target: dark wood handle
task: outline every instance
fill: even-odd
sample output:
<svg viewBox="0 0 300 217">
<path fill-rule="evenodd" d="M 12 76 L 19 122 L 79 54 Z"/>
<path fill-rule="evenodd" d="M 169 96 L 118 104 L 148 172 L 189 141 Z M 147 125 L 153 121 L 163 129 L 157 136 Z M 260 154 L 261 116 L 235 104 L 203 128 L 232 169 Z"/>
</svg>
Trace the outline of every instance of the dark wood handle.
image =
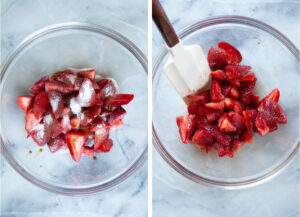
<svg viewBox="0 0 300 217">
<path fill-rule="evenodd" d="M 179 43 L 179 40 L 169 20 L 160 3 L 159 0 L 152 0 L 152 17 L 159 30 L 163 37 L 169 47 L 172 47 Z"/>
</svg>

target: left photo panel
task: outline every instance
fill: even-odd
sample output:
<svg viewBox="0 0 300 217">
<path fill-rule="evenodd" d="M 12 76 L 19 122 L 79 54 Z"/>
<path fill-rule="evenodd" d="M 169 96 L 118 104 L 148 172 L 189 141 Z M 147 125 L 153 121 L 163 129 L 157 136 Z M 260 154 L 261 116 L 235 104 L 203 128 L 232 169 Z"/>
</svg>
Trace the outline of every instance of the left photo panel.
<svg viewBox="0 0 300 217">
<path fill-rule="evenodd" d="M 70 216 L 74 217 L 115 216 L 146 217 L 148 212 L 147 201 L 148 178 L 147 174 L 148 122 L 148 61 L 147 57 L 148 47 L 148 0 L 114 1 L 97 0 L 89 1 L 48 0 L 42 1 L 30 0 L 26 1 L 1 0 L 1 60 L 0 95 L 1 177 L 1 216 L 6 217 L 61 217 Z"/>
</svg>

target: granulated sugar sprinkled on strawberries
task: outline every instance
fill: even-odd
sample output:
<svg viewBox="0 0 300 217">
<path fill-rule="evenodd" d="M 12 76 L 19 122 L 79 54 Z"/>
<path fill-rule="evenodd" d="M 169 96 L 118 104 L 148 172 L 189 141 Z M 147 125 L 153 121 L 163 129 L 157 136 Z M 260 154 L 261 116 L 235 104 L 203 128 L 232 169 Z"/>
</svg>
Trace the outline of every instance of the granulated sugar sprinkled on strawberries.
<svg viewBox="0 0 300 217">
<path fill-rule="evenodd" d="M 43 121 L 44 119 L 44 124 L 45 122 L 48 126 L 53 123 L 53 119 L 51 114 L 47 114 L 46 116 L 45 114 Z"/>
<path fill-rule="evenodd" d="M 81 111 L 81 107 L 79 103 L 77 103 L 75 98 L 72 98 L 70 101 L 70 108 L 72 112 L 72 113 L 77 114 L 79 114 Z"/>
</svg>

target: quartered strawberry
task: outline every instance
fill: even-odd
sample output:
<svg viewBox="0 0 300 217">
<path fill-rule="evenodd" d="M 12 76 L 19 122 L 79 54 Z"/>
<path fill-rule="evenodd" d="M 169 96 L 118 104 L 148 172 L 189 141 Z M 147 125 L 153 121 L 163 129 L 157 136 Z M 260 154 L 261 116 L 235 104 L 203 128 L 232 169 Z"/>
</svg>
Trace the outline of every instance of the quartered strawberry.
<svg viewBox="0 0 300 217">
<path fill-rule="evenodd" d="M 92 122 L 89 127 L 89 130 L 92 132 L 96 132 L 96 131 L 101 129 L 104 128 L 109 128 L 112 126 L 106 122 L 100 117 L 96 117 Z M 114 123 L 116 124 L 120 121 L 122 120 L 119 120 Z"/>
<path fill-rule="evenodd" d="M 85 144 L 86 140 L 86 136 L 84 132 L 82 131 L 68 131 L 66 135 L 66 139 L 69 149 L 71 155 L 74 161 L 78 162 L 80 159 L 82 154 L 82 150 Z"/>
<path fill-rule="evenodd" d="M 45 128 L 50 135 L 52 139 L 53 138 L 57 137 L 60 134 L 64 132 L 64 128 L 61 126 L 61 122 L 60 122 L 56 119 L 55 118 L 51 112 L 46 112 L 44 117 L 43 118 L 43 122 L 45 126 Z"/>
<path fill-rule="evenodd" d="M 184 116 L 178 117 L 176 119 L 177 125 L 179 129 L 180 136 L 183 143 L 188 143 L 190 140 L 190 138 L 196 128 L 197 121 L 197 117 L 194 115 L 188 115 Z"/>
<path fill-rule="evenodd" d="M 211 46 L 208 52 L 207 58 L 208 60 L 209 65 L 211 69 L 211 70 L 215 70 L 222 69 L 227 65 L 227 53 L 222 49 L 215 46 Z"/>
<path fill-rule="evenodd" d="M 91 81 L 94 81 L 95 77 L 95 69 L 90 69 L 86 70 L 80 71 L 78 73 L 78 76 L 83 77 L 89 78 Z"/>
<path fill-rule="evenodd" d="M 267 122 L 263 116 L 261 112 L 259 112 L 256 119 L 255 124 L 256 127 L 258 132 L 261 136 L 265 136 L 270 132 L 270 128 L 268 127 Z"/>
<path fill-rule="evenodd" d="M 245 75 L 249 72 L 251 68 L 250 66 L 242 65 L 228 65 L 225 67 L 226 75 L 227 79 L 231 80 L 235 79 L 239 79 Z"/>
<path fill-rule="evenodd" d="M 53 80 L 57 81 L 62 82 L 69 86 L 73 86 L 75 83 L 77 79 L 77 75 L 73 73 L 74 72 L 70 69 L 67 69 L 61 72 L 59 72 L 55 74 L 54 73 Z"/>
<path fill-rule="evenodd" d="M 197 144 L 206 146 L 207 145 L 211 145 L 213 142 L 213 137 L 204 129 L 201 129 L 197 130 L 194 134 L 192 138 L 192 141 Z"/>
<path fill-rule="evenodd" d="M 226 51 L 227 55 L 227 63 L 230 64 L 238 64 L 242 61 L 242 57 L 239 51 L 234 47 L 228 43 L 223 41 L 222 41 L 218 43 L 218 47 Z"/>
<path fill-rule="evenodd" d="M 280 92 L 277 88 L 273 90 L 264 98 L 263 98 L 259 104 L 258 109 L 258 111 L 260 111 L 262 107 L 262 103 L 266 100 L 268 100 L 277 102 L 279 101 L 280 93 Z"/>
<path fill-rule="evenodd" d="M 76 98 L 76 102 L 83 107 L 89 107 L 95 105 L 97 102 L 97 98 L 96 93 L 93 87 L 93 84 L 91 80 L 87 78 L 85 78 L 79 90 L 79 93 L 77 97 Z"/>
<path fill-rule="evenodd" d="M 241 114 L 243 110 L 243 105 L 238 101 L 234 101 L 233 110 L 234 111 Z"/>
<path fill-rule="evenodd" d="M 25 128 L 27 132 L 28 133 L 42 121 L 42 117 L 38 118 L 36 118 L 36 117 L 31 109 L 29 109 L 26 113 Z"/>
<path fill-rule="evenodd" d="M 94 151 L 93 148 L 84 146 L 83 149 L 82 153 L 85 155 L 90 157 L 94 155 Z"/>
<path fill-rule="evenodd" d="M 261 105 L 262 105 L 261 111 L 258 113 L 261 113 L 263 117 L 266 121 L 268 125 L 269 126 L 277 124 L 277 123 L 282 124 L 286 124 L 287 122 L 287 117 L 284 111 L 278 103 L 274 101 L 269 100 L 265 100 Z"/>
<path fill-rule="evenodd" d="M 240 81 L 247 82 L 254 81 L 255 79 L 256 78 L 254 73 L 250 71 L 248 73 L 243 76 L 239 79 Z"/>
<path fill-rule="evenodd" d="M 109 128 L 111 133 L 113 131 L 114 131 L 121 128 L 124 124 L 122 121 L 123 120 L 120 120 L 116 122 Z"/>
<path fill-rule="evenodd" d="M 49 81 L 49 76 L 45 76 L 38 81 L 34 83 L 33 87 L 30 88 L 29 92 L 35 95 L 36 95 L 41 92 L 44 91 L 45 87 L 46 80 L 47 81 Z"/>
<path fill-rule="evenodd" d="M 55 91 L 65 94 L 70 93 L 72 92 L 74 88 L 73 87 L 66 84 L 62 82 L 53 80 L 51 81 L 46 81 L 45 86 L 45 90 L 46 92 Z"/>
<path fill-rule="evenodd" d="M 186 95 L 186 99 L 191 102 L 195 103 L 199 105 L 202 105 L 206 103 L 206 100 L 204 95 L 200 95 L 192 94 L 187 96 Z"/>
<path fill-rule="evenodd" d="M 116 88 L 112 80 L 108 79 L 103 79 L 98 82 L 97 83 L 99 87 L 100 90 L 97 93 L 97 97 L 101 99 L 103 99 L 107 97 L 112 96 L 115 94 L 116 94 Z"/>
<path fill-rule="evenodd" d="M 41 118 L 46 110 L 47 107 L 49 103 L 49 101 L 47 93 L 44 91 L 41 92 L 35 96 L 33 103 L 32 109 L 37 119 Z"/>
<path fill-rule="evenodd" d="M 214 102 L 206 103 L 205 106 L 207 108 L 213 109 L 215 110 L 219 110 L 223 111 L 224 109 L 224 102 L 223 100 L 218 102 Z"/>
<path fill-rule="evenodd" d="M 234 105 L 234 100 L 232 98 L 226 97 L 225 96 L 224 102 L 225 108 L 229 109 L 229 110 L 233 109 Z"/>
<path fill-rule="evenodd" d="M 214 121 L 219 119 L 222 115 L 222 110 L 218 110 L 208 109 L 208 107 L 205 111 L 205 114 L 208 122 L 214 122 Z"/>
<path fill-rule="evenodd" d="M 232 84 L 231 86 L 230 84 L 226 82 L 222 82 L 221 87 L 221 93 L 226 97 L 230 92 L 232 88 Z"/>
<path fill-rule="evenodd" d="M 230 119 L 230 118 L 226 113 L 222 118 L 219 125 L 221 133 L 222 132 L 233 132 L 237 131 L 237 129 L 233 124 Z"/>
<path fill-rule="evenodd" d="M 102 151 L 101 150 L 100 148 L 102 144 L 103 144 L 106 139 L 108 139 L 109 133 L 109 129 L 107 128 L 102 128 L 95 131 L 94 138 L 94 151 L 98 153 Z"/>
<path fill-rule="evenodd" d="M 214 79 L 213 79 L 212 83 L 211 92 L 211 101 L 214 102 L 218 102 L 222 100 L 223 98 L 224 100 L 224 97 L 221 90 L 220 82 L 218 80 Z"/>
<path fill-rule="evenodd" d="M 84 110 L 80 116 L 80 122 L 82 126 L 86 126 L 94 120 L 94 118 L 98 116 L 101 112 L 101 107 L 97 106 L 94 106 L 89 108 L 85 110 Z"/>
<path fill-rule="evenodd" d="M 45 126 L 45 124 L 40 123 L 31 130 L 28 136 L 28 137 L 32 137 L 32 138 L 39 146 L 43 146 L 51 139 L 51 135 L 48 130 Z"/>
<path fill-rule="evenodd" d="M 26 95 L 22 95 L 24 96 L 18 96 L 17 100 L 18 104 L 18 105 L 22 110 L 27 111 L 31 106 L 33 102 L 34 96 Z"/>
<path fill-rule="evenodd" d="M 226 79 L 226 75 L 224 71 L 222 70 L 214 70 L 216 71 L 212 71 L 211 74 L 212 77 L 217 79 L 224 80 Z"/>
<path fill-rule="evenodd" d="M 254 81 L 250 82 L 245 82 L 242 87 L 241 85 L 240 92 L 240 99 L 243 103 L 248 104 L 252 103 L 251 102 L 252 96 L 254 93 L 254 89 L 256 84 L 256 80 L 257 80 L 255 77 Z"/>
<path fill-rule="evenodd" d="M 231 111 L 231 112 L 228 113 L 228 114 L 231 119 L 232 124 L 236 127 L 237 131 L 240 131 L 244 129 L 245 125 L 245 121 L 243 116 L 236 112 Z"/>
<path fill-rule="evenodd" d="M 126 110 L 120 106 L 116 108 L 111 112 L 110 111 L 106 118 L 106 122 L 110 124 L 111 125 L 112 125 L 116 122 L 123 119 L 124 118 L 126 114 Z M 103 116 L 102 113 L 101 115 Z"/>
<path fill-rule="evenodd" d="M 235 79 L 233 80 L 228 80 L 229 84 L 233 86 L 238 88 L 239 87 L 241 86 L 241 82 L 239 80 Z"/>
<path fill-rule="evenodd" d="M 134 96 L 133 94 L 117 94 L 115 95 L 114 95 L 106 99 L 105 98 L 104 104 L 106 105 L 113 106 L 117 106 L 126 105 L 131 101 L 133 100 Z"/>
<path fill-rule="evenodd" d="M 51 106 L 52 112 L 54 115 L 57 120 L 62 115 L 64 107 L 63 95 L 61 93 L 54 91 L 49 91 L 48 93 L 47 91 L 49 101 Z"/>
<path fill-rule="evenodd" d="M 218 126 L 214 124 L 207 124 L 202 127 L 216 140 L 217 144 L 218 143 L 221 145 L 226 146 L 230 146 L 231 142 L 233 139 L 233 138 L 230 134 L 226 133 L 223 133 L 220 131 Z"/>
<path fill-rule="evenodd" d="M 187 108 L 189 114 L 192 115 L 197 115 L 198 113 L 198 106 L 194 104 L 193 105 L 192 103 L 188 105 Z"/>
<path fill-rule="evenodd" d="M 101 144 L 100 148 L 101 152 L 105 152 L 103 153 L 109 152 L 113 145 L 113 141 L 111 139 L 107 139 Z"/>
<path fill-rule="evenodd" d="M 79 117 L 75 116 L 73 116 L 70 120 L 70 125 L 72 129 L 79 129 L 80 125 L 80 121 L 81 122 Z"/>
<path fill-rule="evenodd" d="M 232 150 L 235 152 L 239 151 L 240 149 L 243 145 L 243 141 L 239 140 L 234 140 L 232 144 Z"/>
<path fill-rule="evenodd" d="M 243 112 L 244 119 L 245 121 L 245 125 L 250 135 L 251 134 L 252 136 L 252 131 L 254 131 L 255 127 L 255 122 L 257 114 L 257 111 L 255 110 L 246 110 L 244 111 Z"/>
<path fill-rule="evenodd" d="M 58 151 L 64 147 L 65 147 L 69 146 L 67 144 L 65 135 L 62 134 L 56 137 L 57 138 L 51 139 L 48 143 L 48 147 L 51 153 L 54 153 Z"/>
</svg>

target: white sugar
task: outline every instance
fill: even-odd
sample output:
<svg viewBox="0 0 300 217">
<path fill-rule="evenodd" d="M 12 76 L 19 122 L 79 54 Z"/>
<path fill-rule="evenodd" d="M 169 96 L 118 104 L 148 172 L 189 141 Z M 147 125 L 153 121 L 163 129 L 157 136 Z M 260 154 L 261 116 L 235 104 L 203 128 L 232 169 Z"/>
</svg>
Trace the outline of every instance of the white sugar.
<svg viewBox="0 0 300 217">
<path fill-rule="evenodd" d="M 69 116 L 68 115 L 64 115 L 62 121 L 64 126 L 65 126 L 69 129 L 71 129 L 70 120 Z"/>
<path fill-rule="evenodd" d="M 81 106 L 77 103 L 75 98 L 72 98 L 70 101 L 70 106 L 72 113 L 77 114 L 79 114 L 81 111 Z"/>
<path fill-rule="evenodd" d="M 44 136 L 44 131 L 45 129 L 44 124 L 41 124 L 37 125 L 34 129 L 33 127 L 33 131 L 37 131 L 36 138 L 37 140 L 42 141 L 42 140 Z"/>
<path fill-rule="evenodd" d="M 76 76 L 72 74 L 67 74 L 66 76 L 67 78 L 71 83 L 72 84 L 74 85 L 76 78 Z"/>
<path fill-rule="evenodd" d="M 90 80 L 89 81 L 88 79 L 84 81 L 80 89 L 78 97 L 79 101 L 82 106 L 86 106 L 87 103 L 91 101 L 92 96 L 94 92 L 94 89 Z"/>
<path fill-rule="evenodd" d="M 53 112 L 57 111 L 59 102 L 61 100 L 59 95 L 56 93 L 54 93 L 53 97 L 54 95 L 54 97 L 50 99 L 50 103 L 53 110 Z"/>
<path fill-rule="evenodd" d="M 43 121 L 44 119 L 44 124 L 45 122 L 48 126 L 49 125 L 53 122 L 53 118 L 52 118 L 51 114 L 47 114 L 46 116 L 45 114 Z"/>
</svg>

